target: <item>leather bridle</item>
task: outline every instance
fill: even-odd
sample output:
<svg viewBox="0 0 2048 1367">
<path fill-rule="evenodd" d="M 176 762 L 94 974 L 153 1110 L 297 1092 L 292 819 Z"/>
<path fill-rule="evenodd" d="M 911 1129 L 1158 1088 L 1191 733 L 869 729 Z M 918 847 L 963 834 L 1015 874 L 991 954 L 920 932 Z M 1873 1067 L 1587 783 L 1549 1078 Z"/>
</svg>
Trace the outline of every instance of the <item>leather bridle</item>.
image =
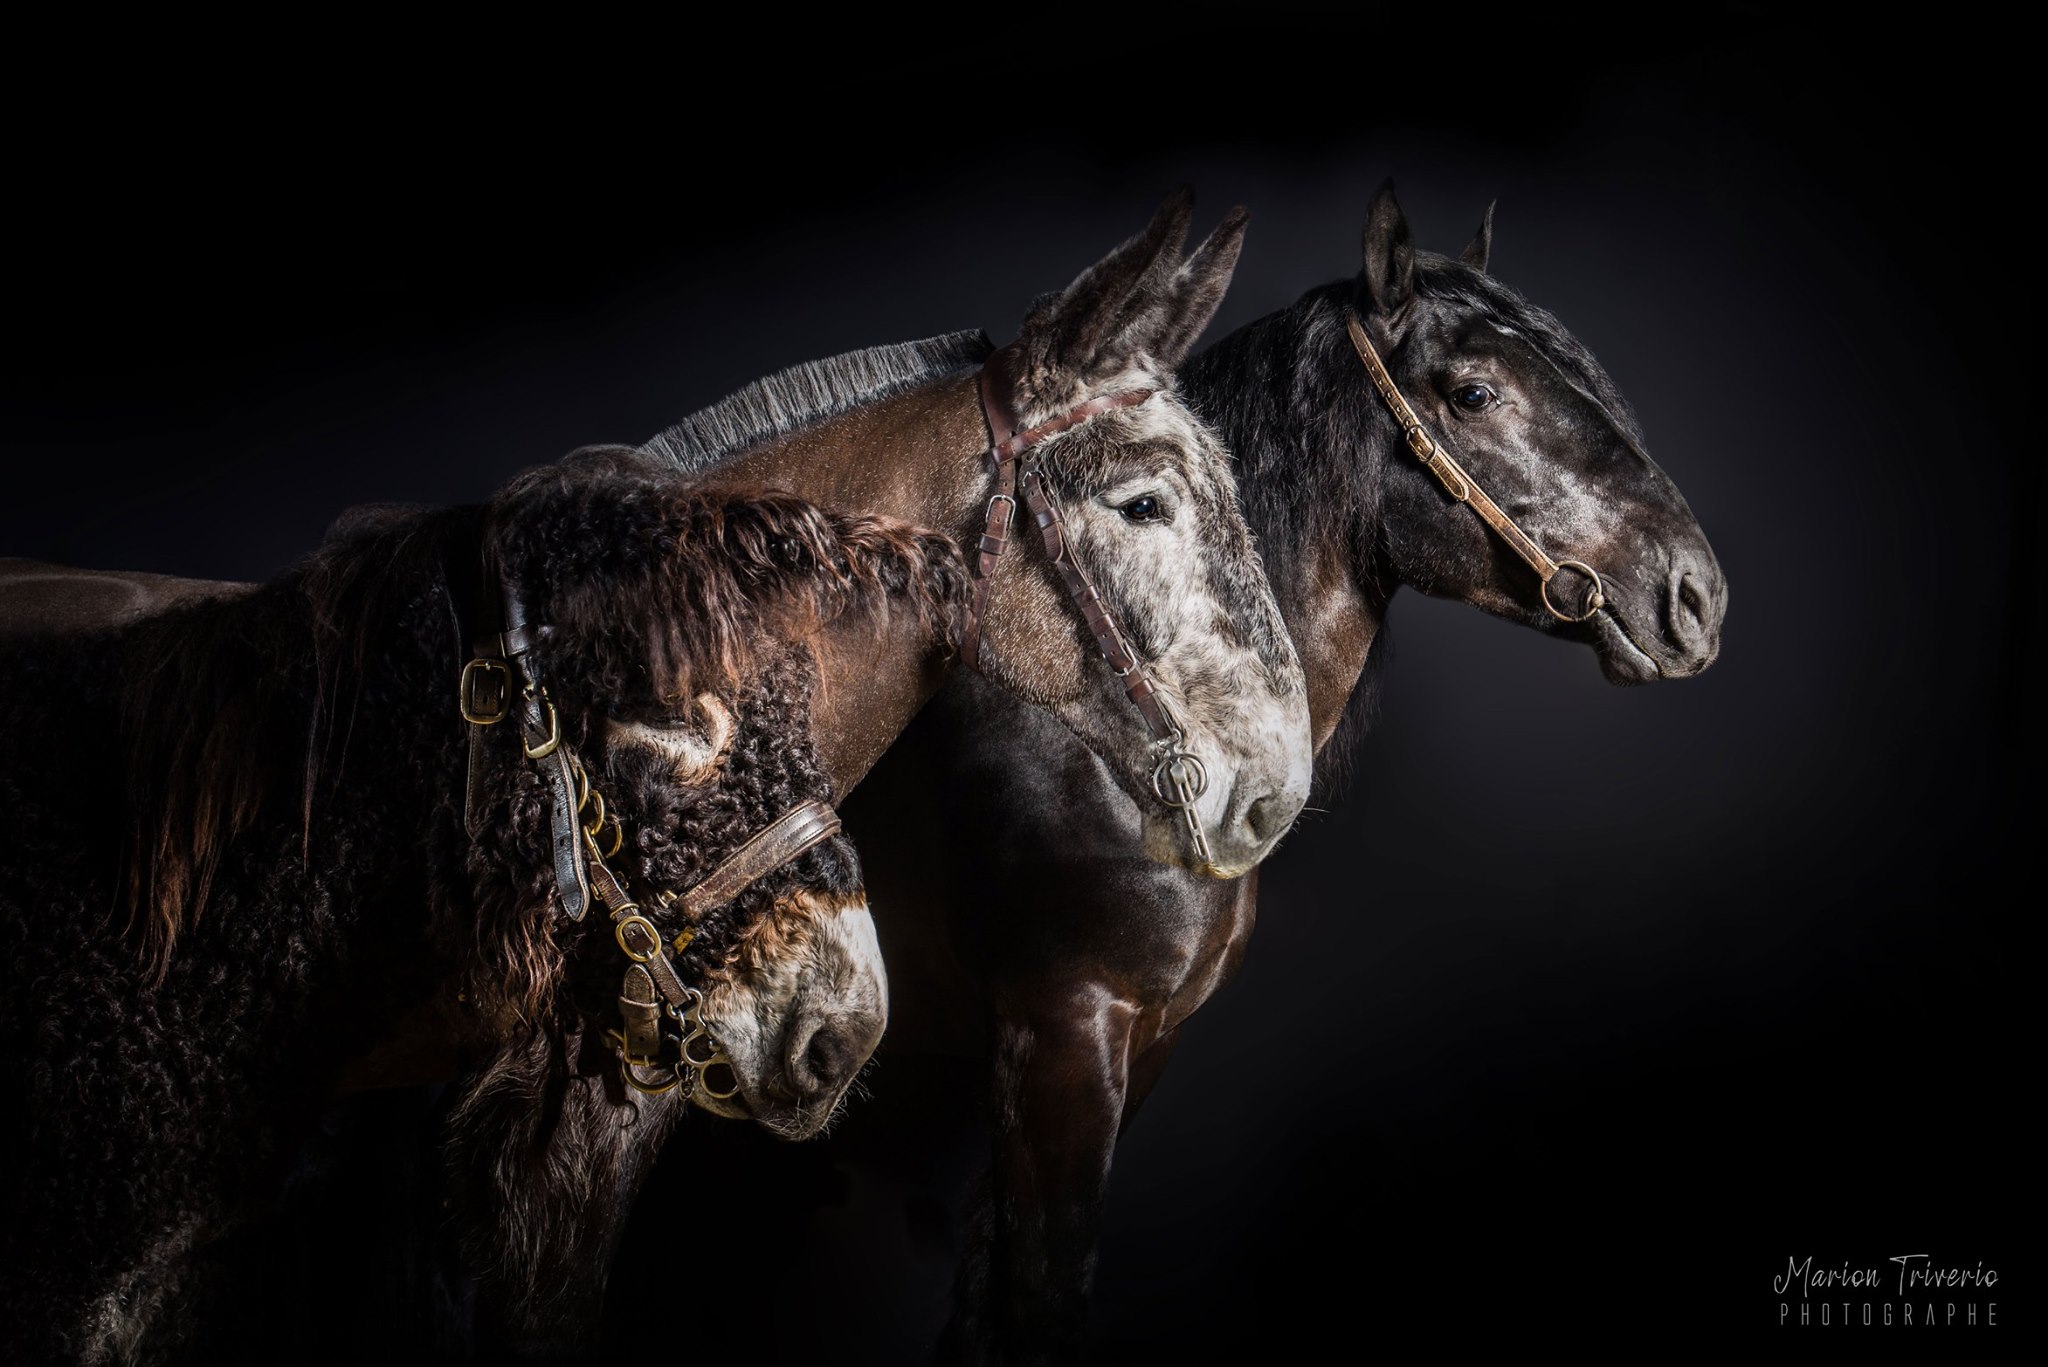
<svg viewBox="0 0 2048 1367">
<path fill-rule="evenodd" d="M 682 980 L 671 957 L 689 947 L 704 916 L 841 829 L 834 809 L 817 799 L 799 803 L 752 837 L 683 893 L 656 888 L 649 904 L 634 898 L 622 876 L 607 863 L 625 845 L 623 819 L 608 807 L 580 760 L 562 740 L 558 715 L 548 695 L 534 649 L 547 629 L 530 626 L 517 587 L 506 579 L 490 594 L 492 575 L 486 567 L 473 656 L 462 669 L 459 707 L 470 737 L 464 825 L 473 840 L 482 830 L 481 779 L 486 767 L 483 746 L 490 727 L 514 718 L 524 757 L 539 769 L 547 788 L 557 903 L 570 922 L 582 921 L 593 893 L 609 913 L 616 942 L 628 961 L 618 1000 L 622 1026 L 605 1032 L 627 1087 L 654 1096 L 677 1088 L 725 1101 L 739 1092 L 729 1059 L 701 1016 L 702 994 Z M 681 920 L 674 931 L 663 931 L 649 915 L 649 907 Z M 714 1081 L 710 1070 L 722 1064 L 730 1086 Z M 502 631 L 483 626 L 502 614 Z"/>
<path fill-rule="evenodd" d="M 1575 623 L 1589 619 L 1604 606 L 1604 585 L 1594 568 L 1577 559 L 1552 560 L 1476 483 L 1439 442 L 1431 437 L 1393 380 L 1355 314 L 1346 320 L 1350 338 L 1376 389 L 1402 429 L 1409 448 L 1456 502 L 1465 503 L 1540 577 L 1539 597 L 1544 608 L 1560 622 Z M 1557 573 L 1566 567 L 1585 575 L 1593 584 L 1584 611 L 1574 616 L 1562 611 L 1551 598 L 1550 584 Z"/>
<path fill-rule="evenodd" d="M 1098 395 L 1043 423 L 1026 429 L 1006 398 L 1011 391 L 1009 347 L 988 356 L 977 379 L 980 401 L 990 440 L 987 450 L 996 485 L 986 507 L 984 527 L 970 565 L 972 593 L 961 658 L 971 668 L 979 668 L 982 621 L 996 565 L 1007 546 L 1019 500 L 1037 525 L 1044 550 L 1086 623 L 1101 652 L 1145 722 L 1160 757 L 1151 774 L 1151 787 L 1162 804 L 1180 813 L 1195 854 L 1204 866 L 1214 861 L 1195 806 L 1209 784 L 1206 768 L 1200 758 L 1185 748 L 1185 736 L 1118 621 L 1072 553 L 1061 511 L 1028 454 L 1041 444 L 1104 413 L 1143 404 L 1158 391 L 1142 388 Z"/>
</svg>

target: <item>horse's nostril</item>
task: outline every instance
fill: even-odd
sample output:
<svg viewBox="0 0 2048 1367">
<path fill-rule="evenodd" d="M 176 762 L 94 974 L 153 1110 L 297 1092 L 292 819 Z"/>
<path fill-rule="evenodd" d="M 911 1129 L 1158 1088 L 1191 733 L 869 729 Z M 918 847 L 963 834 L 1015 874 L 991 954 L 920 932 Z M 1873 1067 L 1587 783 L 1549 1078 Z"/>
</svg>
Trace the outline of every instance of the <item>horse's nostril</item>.
<svg viewBox="0 0 2048 1367">
<path fill-rule="evenodd" d="M 1682 605 L 1697 623 L 1704 624 L 1706 618 L 1708 601 L 1707 596 L 1697 579 L 1689 573 L 1682 576 L 1679 587 L 1679 598 Z"/>
<path fill-rule="evenodd" d="M 811 1073 L 822 1080 L 842 1076 L 851 1051 L 849 1046 L 833 1030 L 821 1030 L 811 1038 L 807 1051 L 807 1059 Z"/>
<path fill-rule="evenodd" d="M 807 1037 L 800 1037 L 789 1052 L 787 1069 L 790 1082 L 799 1095 L 806 1100 L 835 1093 L 858 1068 L 862 1062 L 860 1045 L 850 1030 L 828 1021 L 819 1021 L 812 1026 Z"/>
<path fill-rule="evenodd" d="M 1255 838 L 1262 842 L 1276 838 L 1285 831 L 1300 811 L 1303 804 L 1302 800 L 1286 794 L 1271 794 L 1252 803 L 1246 814 L 1247 825 Z"/>
</svg>

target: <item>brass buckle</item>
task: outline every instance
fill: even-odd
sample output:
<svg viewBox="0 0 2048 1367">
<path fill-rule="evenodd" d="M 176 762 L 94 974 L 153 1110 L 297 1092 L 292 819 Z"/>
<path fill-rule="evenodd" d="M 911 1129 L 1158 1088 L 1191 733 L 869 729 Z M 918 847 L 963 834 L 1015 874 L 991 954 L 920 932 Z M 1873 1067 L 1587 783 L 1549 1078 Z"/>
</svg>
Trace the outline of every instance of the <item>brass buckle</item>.
<svg viewBox="0 0 2048 1367">
<path fill-rule="evenodd" d="M 545 758 L 553 754 L 560 745 L 559 719 L 555 708 L 551 701 L 543 698 L 542 702 L 547 710 L 550 735 L 538 748 L 526 744 L 522 738 L 522 747 L 527 758 L 537 760 Z"/>
<path fill-rule="evenodd" d="M 464 664 L 459 687 L 459 708 L 465 722 L 481 726 L 495 725 L 509 715 L 512 692 L 512 677 L 510 669 L 502 660 L 475 658 Z M 487 698 L 480 687 L 481 679 L 491 675 L 500 676 L 501 680 L 493 697 Z"/>
<path fill-rule="evenodd" d="M 646 964 L 661 954 L 661 935 L 652 922 L 637 913 L 637 908 L 630 908 L 627 914 L 620 917 L 615 926 L 615 938 L 621 950 L 630 961 L 637 964 Z M 640 949 L 628 943 L 627 932 L 629 928 L 634 928 L 636 941 L 644 933 L 645 939 Z"/>
<path fill-rule="evenodd" d="M 605 1039 L 612 1047 L 619 1061 L 622 1080 L 635 1091 L 644 1095 L 657 1096 L 673 1090 L 684 1081 L 685 1069 L 681 1064 L 636 1056 L 629 1051 L 623 1032 L 615 1029 L 605 1031 Z M 638 1070 L 667 1068 L 670 1073 L 669 1080 L 661 1083 L 643 1082 L 638 1075 Z"/>
</svg>

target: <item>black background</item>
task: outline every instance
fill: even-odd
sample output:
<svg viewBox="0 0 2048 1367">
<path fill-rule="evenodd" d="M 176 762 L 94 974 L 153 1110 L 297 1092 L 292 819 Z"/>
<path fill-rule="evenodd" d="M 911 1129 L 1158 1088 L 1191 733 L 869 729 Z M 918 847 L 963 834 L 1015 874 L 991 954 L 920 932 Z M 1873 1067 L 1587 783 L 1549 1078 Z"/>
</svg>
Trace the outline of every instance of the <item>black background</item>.
<svg viewBox="0 0 2048 1367">
<path fill-rule="evenodd" d="M 1202 1012 L 1118 1156 L 1091 1330 L 1104 1360 L 1362 1353 L 1409 1336 L 1784 1341 L 1770 1282 L 1791 1255 L 1867 1266 L 1906 1252 L 1999 1269 L 2000 1342 L 2033 1322 L 2036 1130 L 2019 1119 L 2040 1072 L 2020 1040 L 2039 726 L 2024 698 L 2039 669 L 2039 469 L 2017 435 L 2032 406 L 2036 148 L 2016 118 L 2016 44 L 1967 15 L 1893 35 L 1726 5 L 1637 19 L 1256 6 L 1132 13 L 1033 11 L 921 34 L 615 31 L 532 44 L 493 34 L 23 36 L 8 110 L 0 441 L 0 552 L 196 575 L 262 577 L 291 562 L 351 502 L 476 500 L 516 469 L 595 440 L 636 440 L 765 371 L 850 347 L 978 325 L 1006 338 L 1031 299 L 1096 259 L 1181 181 L 1201 191 L 1199 231 L 1241 201 L 1254 225 L 1216 336 L 1351 270 L 1371 189 L 1393 173 L 1422 245 L 1454 253 L 1497 196 L 1494 272 L 1561 317 L 1605 361 L 1713 540 L 1733 587 L 1721 661 L 1698 681 L 1613 691 L 1584 652 L 1411 593 L 1396 602 L 1382 714 L 1343 803 L 1306 821 L 1267 868 L 1260 927 L 1245 971 Z M 763 1360 L 908 1358 L 943 1320 L 953 1206 L 926 1199 L 972 1169 L 970 1114 L 935 1127 L 919 1193 L 853 1159 L 886 1144 L 892 1074 L 922 1088 L 921 1064 L 885 1056 L 834 1149 L 791 1155 L 791 1188 L 761 1195 L 775 1234 L 727 1267 L 709 1230 L 696 1265 L 738 1305 L 730 1332 Z M 706 1310 L 673 1301 L 616 1308 L 652 1346 Z M 670 1200 L 707 1175 L 687 1132 L 660 1174 Z"/>
</svg>

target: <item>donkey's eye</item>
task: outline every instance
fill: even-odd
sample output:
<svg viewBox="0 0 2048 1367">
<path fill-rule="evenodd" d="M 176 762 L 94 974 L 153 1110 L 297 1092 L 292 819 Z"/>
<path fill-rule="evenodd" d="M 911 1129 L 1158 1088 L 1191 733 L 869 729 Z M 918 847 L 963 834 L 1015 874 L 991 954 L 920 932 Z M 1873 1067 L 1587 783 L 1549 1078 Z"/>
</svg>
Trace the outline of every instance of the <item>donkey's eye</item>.
<svg viewBox="0 0 2048 1367">
<path fill-rule="evenodd" d="M 1456 387 L 1452 392 L 1453 401 L 1467 410 L 1477 411 L 1485 408 L 1496 401 L 1497 396 L 1491 388 L 1483 384 L 1475 383 L 1468 383 Z"/>
<path fill-rule="evenodd" d="M 1160 499 L 1152 495 L 1145 495 L 1131 500 L 1120 506 L 1119 511 L 1128 521 L 1144 523 L 1164 521 L 1165 517 L 1165 509 Z"/>
</svg>

